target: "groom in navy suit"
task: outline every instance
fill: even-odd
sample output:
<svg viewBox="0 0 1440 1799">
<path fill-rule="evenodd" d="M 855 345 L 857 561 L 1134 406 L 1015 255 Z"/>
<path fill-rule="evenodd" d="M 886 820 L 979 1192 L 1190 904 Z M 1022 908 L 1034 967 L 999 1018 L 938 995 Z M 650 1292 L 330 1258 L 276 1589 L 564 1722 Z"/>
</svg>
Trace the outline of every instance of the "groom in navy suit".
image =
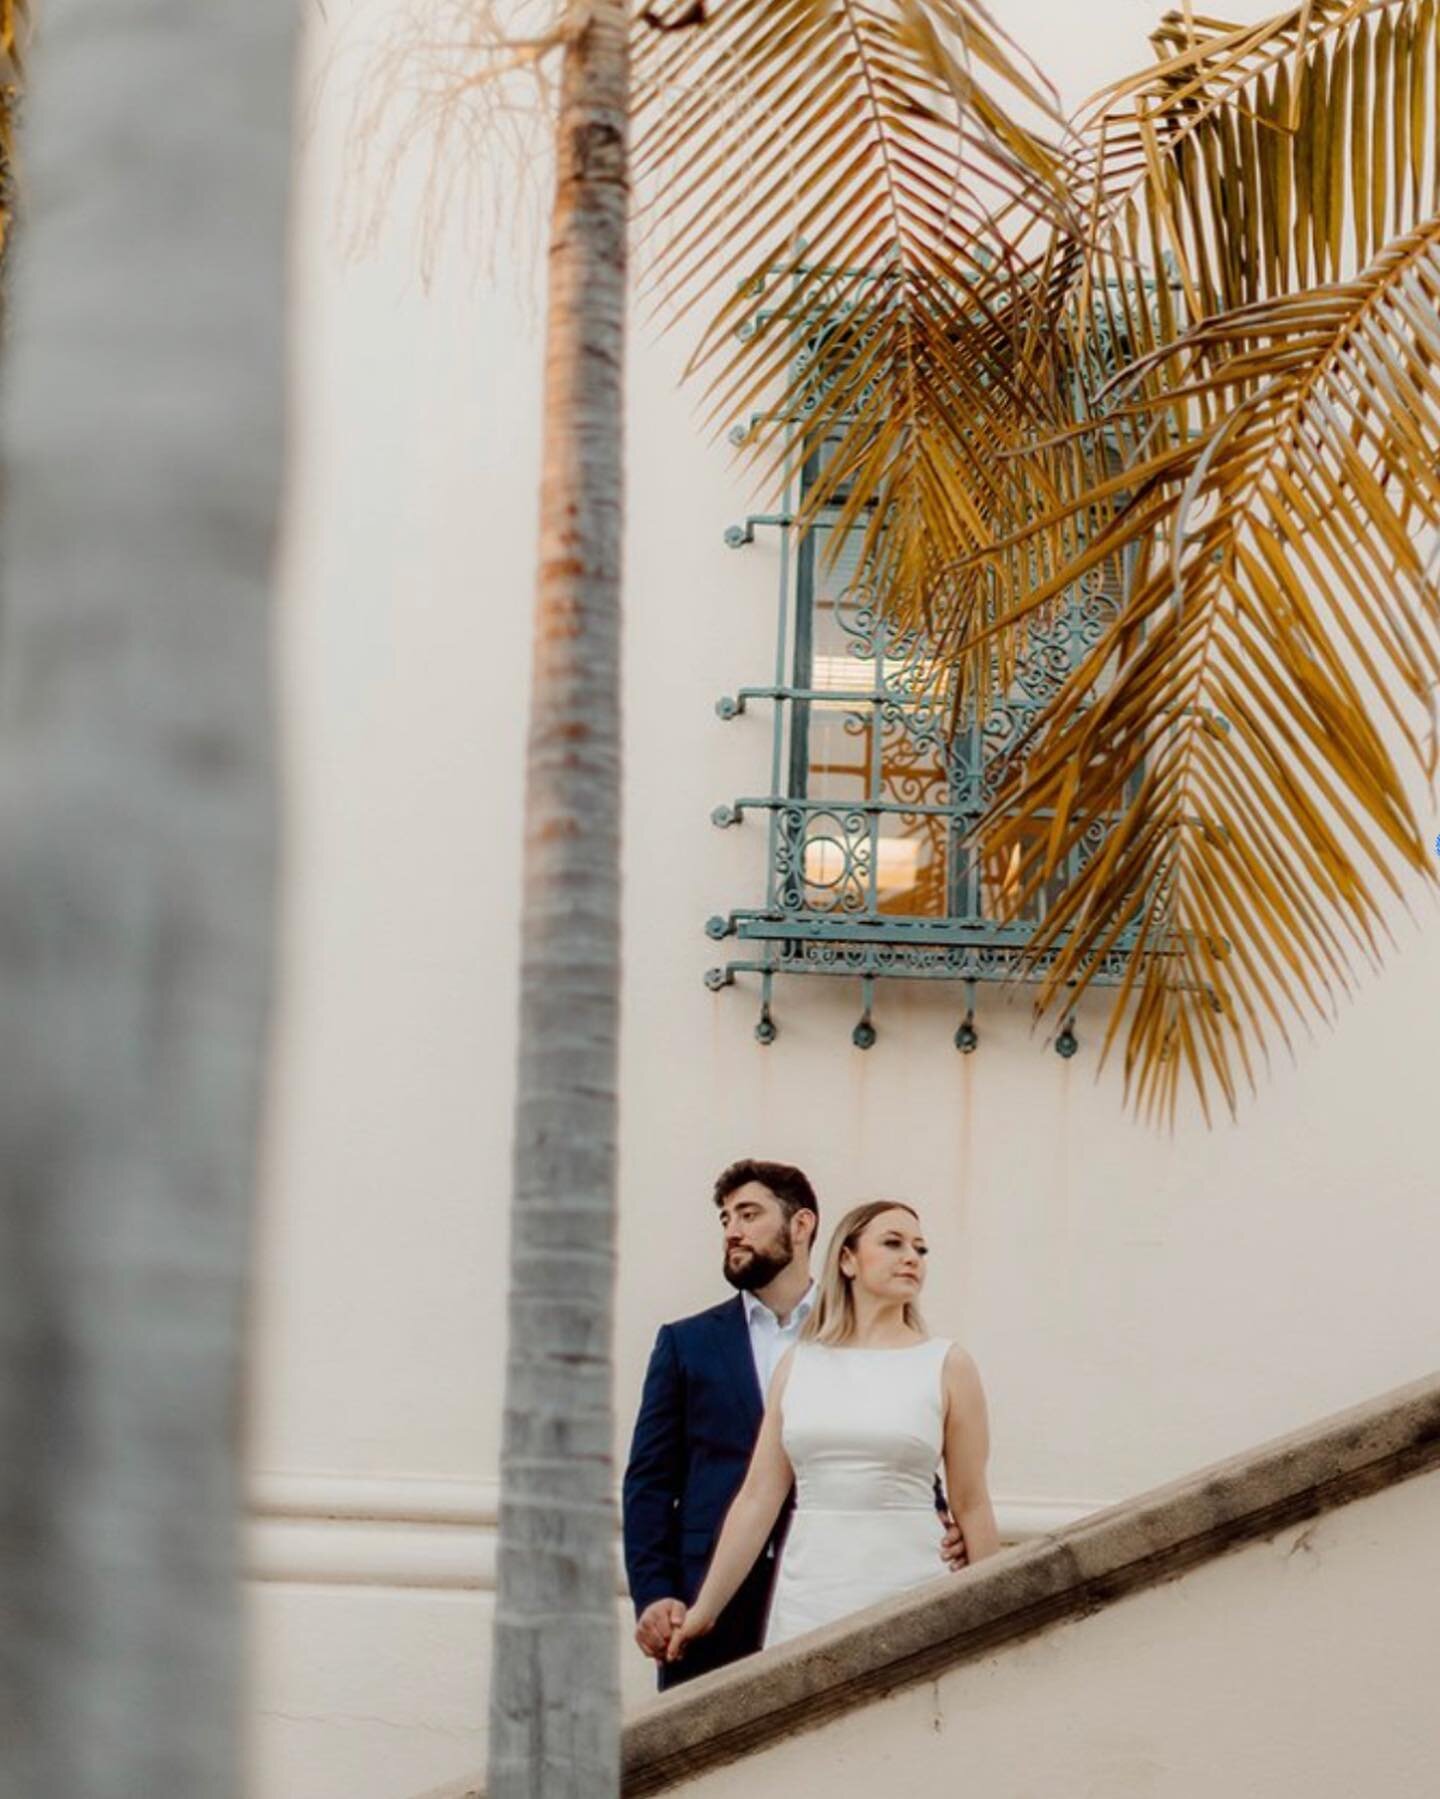
<svg viewBox="0 0 1440 1799">
<path fill-rule="evenodd" d="M 809 1179 L 793 1165 L 746 1159 L 727 1168 L 716 1182 L 713 1196 L 724 1238 L 723 1274 L 738 1295 L 691 1317 L 661 1327 L 650 1359 L 623 1487 L 625 1563 L 637 1616 L 636 1643 L 658 1664 L 662 1690 L 760 1649 L 777 1558 L 793 1504 L 786 1506 L 769 1545 L 710 1633 L 691 1644 L 683 1661 L 666 1664 L 663 1657 L 673 1628 L 700 1588 L 721 1525 L 747 1470 L 763 1413 L 763 1394 L 782 1355 L 797 1339 L 815 1299 L 810 1263 L 819 1221 L 819 1205 Z M 953 1568 L 965 1563 L 961 1533 L 949 1518 L 938 1554 Z M 937 1505 L 945 1518 L 943 1495 L 937 1486 Z"/>
<path fill-rule="evenodd" d="M 778 1552 L 791 1511 L 788 1505 L 769 1546 L 722 1615 L 712 1633 L 694 1644 L 682 1663 L 662 1661 L 673 1624 L 697 1594 L 721 1525 L 748 1467 L 763 1412 L 763 1390 L 785 1349 L 795 1341 L 814 1300 L 810 1261 L 819 1221 L 819 1204 L 809 1181 L 798 1167 L 746 1159 L 723 1171 L 713 1195 L 724 1237 L 723 1273 L 738 1295 L 699 1314 L 661 1327 L 649 1363 L 623 1488 L 625 1562 L 637 1619 L 636 1642 L 658 1663 L 662 1689 L 759 1649 Z"/>
</svg>

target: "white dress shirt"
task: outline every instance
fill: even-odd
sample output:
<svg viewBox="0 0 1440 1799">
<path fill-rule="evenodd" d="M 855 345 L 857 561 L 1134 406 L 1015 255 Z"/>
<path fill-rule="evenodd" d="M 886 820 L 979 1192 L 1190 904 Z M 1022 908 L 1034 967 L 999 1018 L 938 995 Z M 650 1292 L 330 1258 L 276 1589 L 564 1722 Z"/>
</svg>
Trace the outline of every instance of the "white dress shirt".
<svg viewBox="0 0 1440 1799">
<path fill-rule="evenodd" d="M 816 1295 L 816 1286 L 813 1280 L 783 1326 L 770 1308 L 749 1291 L 742 1292 L 748 1327 L 749 1340 L 763 1399 L 768 1397 L 770 1383 L 777 1366 L 787 1349 L 797 1341 L 801 1328 L 812 1310 Z"/>
</svg>

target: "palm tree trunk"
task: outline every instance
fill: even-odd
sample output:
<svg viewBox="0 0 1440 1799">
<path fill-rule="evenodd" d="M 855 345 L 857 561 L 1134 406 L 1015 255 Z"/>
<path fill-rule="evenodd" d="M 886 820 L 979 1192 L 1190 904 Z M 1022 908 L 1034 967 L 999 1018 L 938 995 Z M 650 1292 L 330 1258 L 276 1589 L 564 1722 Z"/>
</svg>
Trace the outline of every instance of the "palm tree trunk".
<svg viewBox="0 0 1440 1799">
<path fill-rule="evenodd" d="M 540 545 L 528 762 L 520 1016 L 498 1594 L 491 1704 L 491 1799 L 603 1799 L 619 1790 L 611 1365 L 619 965 L 620 629 L 623 373 L 627 290 L 628 60 L 626 7 L 617 0 L 594 0 L 582 31 L 566 47 L 557 135 L 557 184 L 550 241 Z"/>
<path fill-rule="evenodd" d="M 274 824 L 269 703 L 270 577 L 282 447 L 283 268 L 294 0 L 197 7 L 192 0 L 52 0 L 29 84 L 23 142 L 26 209 L 13 260 L 13 336 L 4 377 L 0 648 L 0 1627 L 0 1792 L 71 1799 L 231 1799 L 239 1789 L 237 1542 L 240 1356 L 271 943 Z"/>
</svg>

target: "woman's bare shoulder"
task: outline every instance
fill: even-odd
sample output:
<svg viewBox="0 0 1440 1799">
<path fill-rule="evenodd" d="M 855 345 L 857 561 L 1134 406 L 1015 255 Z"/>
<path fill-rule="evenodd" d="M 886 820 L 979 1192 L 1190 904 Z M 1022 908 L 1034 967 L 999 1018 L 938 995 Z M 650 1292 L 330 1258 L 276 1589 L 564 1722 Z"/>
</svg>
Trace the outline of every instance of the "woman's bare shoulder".
<svg viewBox="0 0 1440 1799">
<path fill-rule="evenodd" d="M 943 1362 L 943 1374 L 946 1385 L 954 1391 L 960 1391 L 979 1386 L 979 1370 L 974 1358 L 960 1342 L 951 1340 Z"/>
</svg>

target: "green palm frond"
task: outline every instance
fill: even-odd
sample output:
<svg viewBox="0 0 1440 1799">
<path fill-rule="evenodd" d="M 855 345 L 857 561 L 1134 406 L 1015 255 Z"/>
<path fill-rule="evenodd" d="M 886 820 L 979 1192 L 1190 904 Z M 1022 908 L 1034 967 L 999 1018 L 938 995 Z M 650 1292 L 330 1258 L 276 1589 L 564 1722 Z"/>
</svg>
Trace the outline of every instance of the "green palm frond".
<svg viewBox="0 0 1440 1799">
<path fill-rule="evenodd" d="M 1440 602 L 1434 560 L 1440 510 L 1440 217 L 1388 246 L 1352 280 L 1257 303 L 1210 321 L 1156 359 L 1166 361 L 1176 405 L 1207 404 L 1208 427 L 1158 448 L 1128 470 L 1129 499 L 1087 554 L 1132 561 L 1123 613 L 1041 720 L 982 834 L 988 855 L 1020 854 L 1022 904 L 1101 819 L 1112 823 L 1106 841 L 1048 912 L 1032 948 L 1057 950 L 1039 1004 L 1072 1003 L 1104 950 L 1132 931 L 1140 948 L 1106 1038 L 1107 1053 L 1127 1015 L 1126 1086 L 1143 1110 L 1173 1116 L 1182 1072 L 1192 1076 L 1208 1114 L 1211 1082 L 1231 1108 L 1275 1031 L 1288 1043 L 1287 1017 L 1326 1014 L 1351 979 L 1354 953 L 1373 961 L 1382 924 L 1376 883 L 1400 894 L 1399 867 L 1432 872 L 1394 745 L 1435 775 L 1434 695 L 1440 680 Z M 1038 817 L 1049 833 L 1030 841 Z"/>
<path fill-rule="evenodd" d="M 865 530 L 863 563 L 897 619 L 946 621 L 940 635 L 959 644 L 965 617 L 994 609 L 994 596 L 953 574 L 964 556 L 1034 511 L 1036 486 L 1050 504 L 1074 486 L 1078 449 L 1008 465 L 1004 457 L 1055 425 L 1056 373 L 1037 352 L 1057 235 L 1071 233 L 1065 154 L 1037 128 L 1056 121 L 1053 99 L 973 0 L 719 0 L 698 30 L 638 30 L 637 174 L 657 192 L 647 216 L 654 287 L 674 298 L 678 314 L 703 306 L 710 313 L 691 367 L 704 375 L 711 420 L 754 419 L 749 448 L 769 477 L 826 452 L 802 525 L 828 506 Z M 1073 546 L 1056 540 L 1046 551 L 1058 559 Z"/>
</svg>

